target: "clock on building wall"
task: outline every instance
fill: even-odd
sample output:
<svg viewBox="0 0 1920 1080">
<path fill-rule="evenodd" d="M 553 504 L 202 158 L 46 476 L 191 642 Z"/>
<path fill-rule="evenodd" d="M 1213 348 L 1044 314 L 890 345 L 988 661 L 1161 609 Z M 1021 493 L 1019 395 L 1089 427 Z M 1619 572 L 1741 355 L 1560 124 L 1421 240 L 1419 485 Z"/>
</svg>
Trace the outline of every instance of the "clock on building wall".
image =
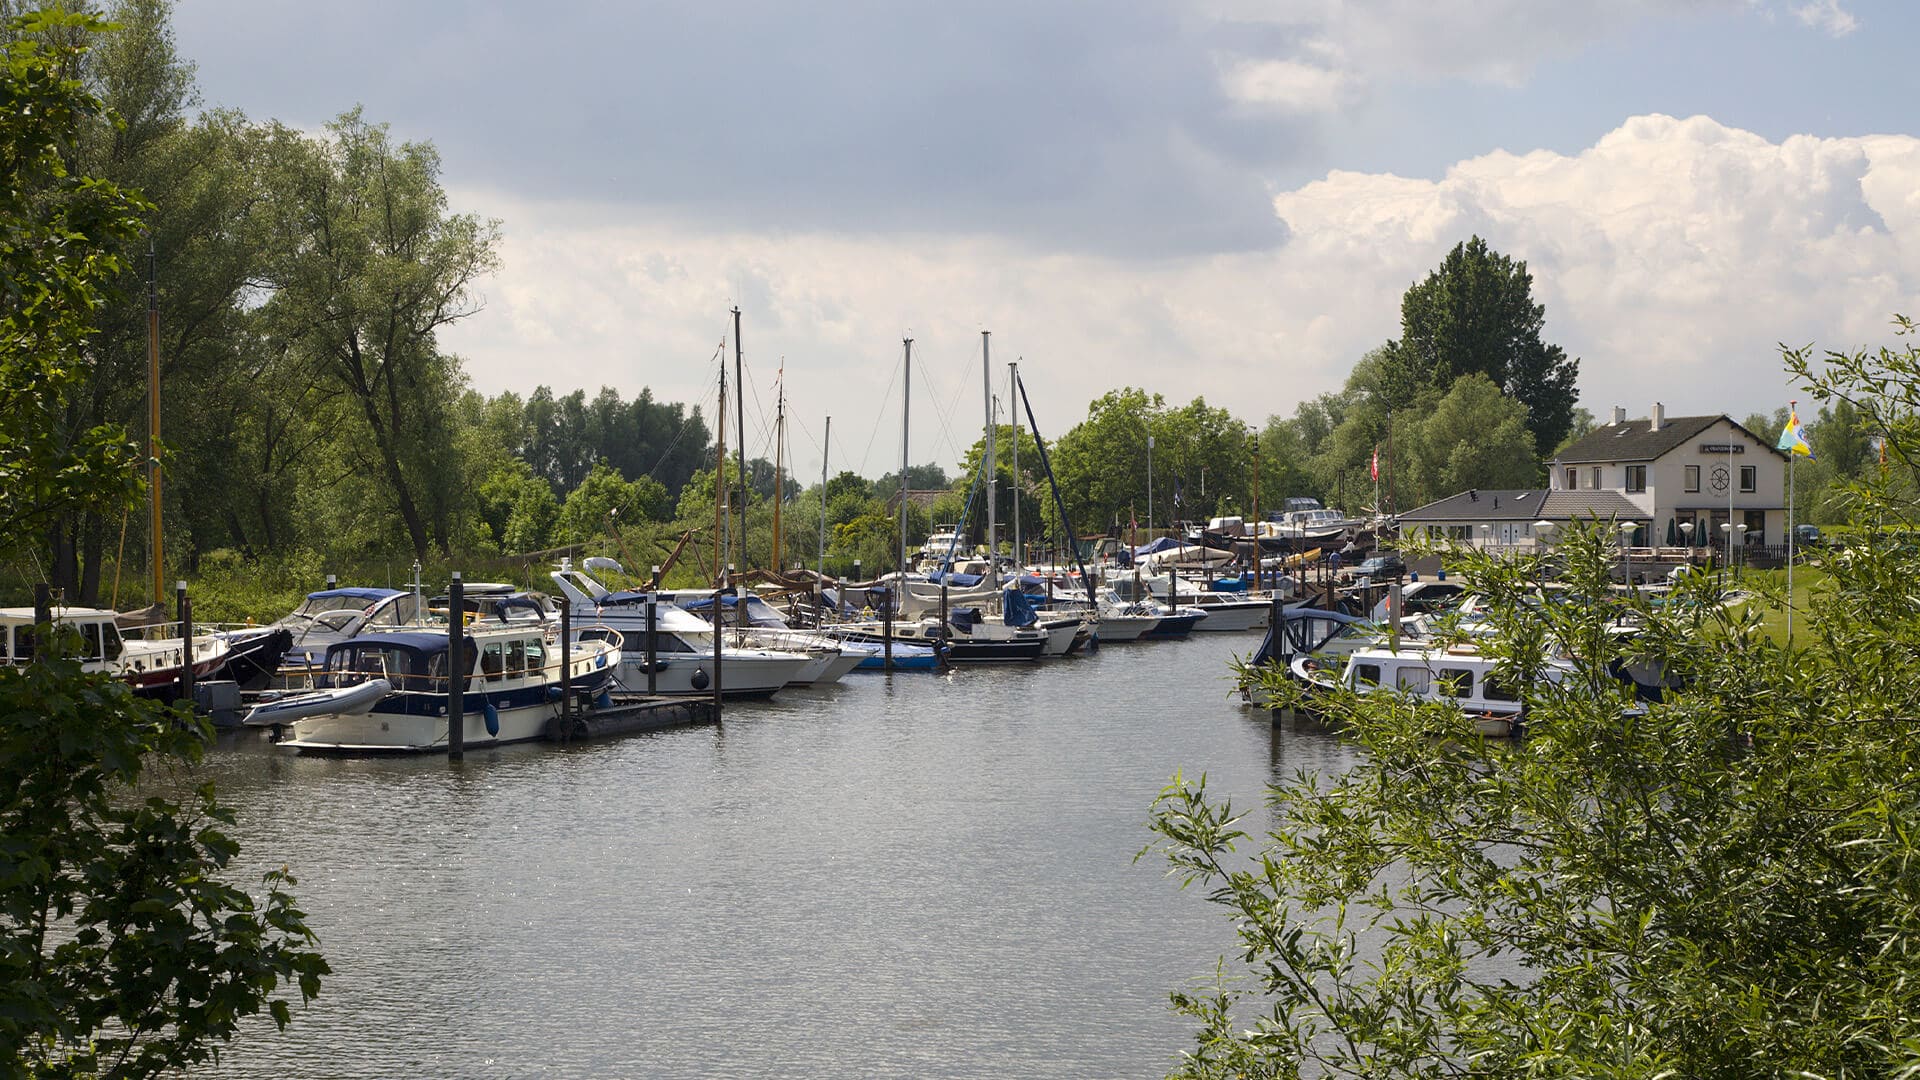
<svg viewBox="0 0 1920 1080">
<path fill-rule="evenodd" d="M 1710 471 L 1709 485 L 1712 491 L 1716 493 L 1727 493 L 1730 483 L 1730 472 L 1729 467 L 1723 464 L 1715 464 Z"/>
</svg>

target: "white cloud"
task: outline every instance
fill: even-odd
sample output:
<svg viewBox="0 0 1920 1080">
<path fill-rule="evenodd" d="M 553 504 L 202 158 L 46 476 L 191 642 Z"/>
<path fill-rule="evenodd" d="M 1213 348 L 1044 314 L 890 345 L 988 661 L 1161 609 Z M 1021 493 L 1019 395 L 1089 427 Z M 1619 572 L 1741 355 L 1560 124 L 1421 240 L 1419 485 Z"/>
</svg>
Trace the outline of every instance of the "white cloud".
<svg viewBox="0 0 1920 1080">
<path fill-rule="evenodd" d="M 505 204 L 462 192 L 458 201 L 509 221 L 504 270 L 489 286 L 490 308 L 448 336 L 483 390 L 614 385 L 630 395 L 646 384 L 666 400 L 699 400 L 714 376 L 710 359 L 737 300 L 744 309 L 750 378 L 768 409 L 773 370 L 784 356 L 792 407 L 815 436 L 823 414 L 835 415 L 835 464 L 885 473 L 897 458 L 897 404 L 882 401 L 906 331 L 916 337 L 914 459 L 953 463 L 979 430 L 979 329 L 993 329 L 995 363 L 1021 357 L 1045 435 L 1056 436 L 1082 417 L 1088 399 L 1118 385 L 1139 385 L 1181 402 L 1201 394 L 1253 423 L 1340 384 L 1358 355 L 1397 333 L 1399 295 L 1473 233 L 1531 266 L 1550 338 L 1582 358 L 1582 401 L 1599 414 L 1617 402 L 1640 414 L 1656 398 L 1673 413 L 1769 410 L 1789 395 L 1775 343 L 1848 347 L 1886 342 L 1889 315 L 1920 310 L 1920 139 L 1902 136 L 1772 141 L 1704 117 L 1635 116 L 1579 154 L 1497 152 L 1459 162 L 1436 181 L 1339 171 L 1274 198 L 1292 240 L 1277 251 L 1149 261 L 1037 254 L 998 238 L 715 234 L 597 207 Z M 803 476 L 820 461 L 807 436 L 795 436 Z"/>
<path fill-rule="evenodd" d="M 1813 0 L 1813 2 L 1798 4 L 1791 8 L 1792 13 L 1805 25 L 1825 32 L 1835 37 L 1845 36 L 1858 28 L 1858 20 L 1843 8 L 1840 0 Z"/>
<path fill-rule="evenodd" d="M 1223 86 L 1233 100 L 1299 113 L 1330 113 L 1352 104 L 1358 94 L 1358 86 L 1353 76 L 1335 67 L 1290 60 L 1232 61 L 1223 74 Z"/>
</svg>

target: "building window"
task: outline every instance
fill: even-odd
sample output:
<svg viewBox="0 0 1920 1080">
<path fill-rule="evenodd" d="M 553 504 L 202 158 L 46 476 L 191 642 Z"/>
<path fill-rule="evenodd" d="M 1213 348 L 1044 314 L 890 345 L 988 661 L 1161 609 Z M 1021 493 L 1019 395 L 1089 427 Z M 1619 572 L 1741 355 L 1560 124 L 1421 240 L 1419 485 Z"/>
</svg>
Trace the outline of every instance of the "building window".
<svg viewBox="0 0 1920 1080">
<path fill-rule="evenodd" d="M 1601 466 L 1593 466 L 1591 469 L 1591 480 L 1590 487 L 1596 490 L 1601 488 L 1602 472 Z"/>
<path fill-rule="evenodd" d="M 1684 469 L 1684 490 L 1688 493 L 1698 493 L 1700 489 L 1700 465 L 1686 465 Z"/>
<path fill-rule="evenodd" d="M 1625 483 L 1627 492 L 1640 493 L 1646 491 L 1646 467 L 1642 465 L 1631 465 L 1625 467 Z"/>
<path fill-rule="evenodd" d="M 1573 490 L 1577 489 L 1577 469 L 1569 467 L 1564 470 L 1564 490 Z"/>
<path fill-rule="evenodd" d="M 1741 466 L 1739 470 L 1739 490 L 1743 493 L 1753 493 L 1757 491 L 1757 466 Z"/>
</svg>

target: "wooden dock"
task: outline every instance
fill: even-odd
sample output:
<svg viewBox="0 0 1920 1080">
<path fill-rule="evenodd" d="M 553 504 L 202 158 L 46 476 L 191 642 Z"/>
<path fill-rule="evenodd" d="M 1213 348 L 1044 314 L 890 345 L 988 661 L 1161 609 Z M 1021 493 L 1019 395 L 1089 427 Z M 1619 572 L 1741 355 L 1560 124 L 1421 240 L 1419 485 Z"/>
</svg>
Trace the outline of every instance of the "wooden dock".
<svg viewBox="0 0 1920 1080">
<path fill-rule="evenodd" d="M 711 700 L 704 697 L 669 697 L 628 694 L 613 694 L 607 706 L 591 706 L 573 713 L 564 720 L 556 718 L 548 722 L 546 734 L 547 741 L 566 743 L 715 723 L 717 718 Z"/>
</svg>

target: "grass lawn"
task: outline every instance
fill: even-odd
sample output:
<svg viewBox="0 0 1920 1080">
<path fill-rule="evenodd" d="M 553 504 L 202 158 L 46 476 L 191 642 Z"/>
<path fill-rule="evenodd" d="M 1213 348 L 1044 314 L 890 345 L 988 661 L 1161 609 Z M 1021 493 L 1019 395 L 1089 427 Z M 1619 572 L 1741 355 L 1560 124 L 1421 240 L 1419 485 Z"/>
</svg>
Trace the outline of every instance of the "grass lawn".
<svg viewBox="0 0 1920 1080">
<path fill-rule="evenodd" d="M 1813 590 L 1825 583 L 1825 572 L 1810 566 L 1798 565 L 1793 570 L 1793 590 L 1791 600 L 1794 610 L 1795 638 L 1799 639 L 1807 624 L 1809 603 Z M 1788 642 L 1786 608 L 1757 600 L 1762 619 L 1763 628 L 1774 641 L 1784 646 Z M 1784 589 L 1787 572 L 1783 569 L 1743 573 L 1742 581 L 1754 584 L 1765 583 L 1775 588 Z"/>
</svg>

